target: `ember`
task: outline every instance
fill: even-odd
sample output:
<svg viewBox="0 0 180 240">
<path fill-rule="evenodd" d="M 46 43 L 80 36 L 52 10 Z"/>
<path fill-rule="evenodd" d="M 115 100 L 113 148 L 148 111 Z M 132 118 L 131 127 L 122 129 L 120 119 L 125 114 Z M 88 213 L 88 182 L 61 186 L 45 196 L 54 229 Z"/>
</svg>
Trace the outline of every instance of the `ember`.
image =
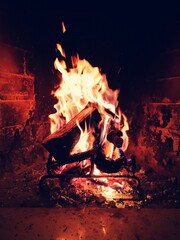
<svg viewBox="0 0 180 240">
<path fill-rule="evenodd" d="M 51 134 L 43 140 L 43 145 L 50 154 L 47 166 L 48 175 L 43 177 L 40 182 L 40 188 L 46 178 L 59 178 L 61 182 L 67 181 L 71 185 L 76 186 L 76 189 L 83 188 L 83 191 L 91 191 L 94 196 L 102 195 L 107 200 L 126 198 L 131 191 L 130 198 L 133 198 L 133 185 L 137 185 L 138 189 L 140 188 L 140 183 L 138 178 L 134 176 L 136 169 L 136 161 L 134 155 L 128 160 L 124 153 L 128 146 L 128 137 L 126 132 L 129 128 L 126 116 L 120 110 L 118 99 L 119 90 L 114 90 L 110 89 L 105 75 L 101 73 L 99 68 L 91 66 L 89 62 L 85 59 L 81 60 L 78 55 L 71 57 L 72 68 L 68 68 L 66 62 L 66 54 L 62 47 L 58 42 L 57 48 L 61 55 L 61 59 L 57 58 L 54 63 L 55 67 L 61 74 L 60 84 L 53 93 L 58 101 L 54 106 L 56 113 L 49 115 L 51 126 Z M 63 34 L 66 30 L 63 22 L 62 27 Z M 124 188 L 128 189 L 127 193 L 123 196 Z M 90 181 L 91 185 L 86 183 Z M 125 185 L 124 181 L 128 182 Z M 103 173 L 106 173 L 105 177 Z"/>
</svg>

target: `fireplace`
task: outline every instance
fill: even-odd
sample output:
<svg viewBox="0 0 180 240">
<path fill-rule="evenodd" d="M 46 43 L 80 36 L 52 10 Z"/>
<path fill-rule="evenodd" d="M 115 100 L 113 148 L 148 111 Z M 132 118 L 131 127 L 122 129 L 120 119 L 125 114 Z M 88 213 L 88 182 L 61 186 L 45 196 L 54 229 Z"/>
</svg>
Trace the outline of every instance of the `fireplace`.
<svg viewBox="0 0 180 240">
<path fill-rule="evenodd" d="M 57 56 L 65 59 L 64 47 L 67 57 L 67 65 L 69 69 L 72 64 L 77 65 L 79 60 L 88 59 L 88 63 L 92 64 L 92 73 L 97 66 L 105 76 L 112 96 L 114 93 L 115 109 L 119 103 L 120 110 L 115 111 L 101 104 L 108 115 L 115 119 L 114 116 L 122 117 L 123 125 L 127 121 L 128 129 L 112 127 L 111 131 L 107 131 L 106 137 L 119 151 L 113 159 L 111 153 L 105 157 L 101 144 L 104 140 L 98 141 L 98 147 L 89 148 L 82 151 L 73 153 L 68 160 L 76 162 L 73 157 L 83 165 L 87 156 L 96 155 L 95 166 L 104 171 L 102 178 L 108 174 L 112 183 L 112 174 L 116 179 L 120 190 L 124 185 L 129 190 L 138 192 L 136 188 L 140 185 L 144 194 L 143 198 L 138 199 L 139 206 L 157 203 L 164 201 L 165 206 L 178 206 L 179 144 L 179 86 L 180 74 L 179 70 L 180 56 L 178 39 L 177 20 L 174 16 L 167 27 L 157 34 L 161 26 L 156 26 L 155 22 L 150 23 L 146 21 L 148 29 L 144 29 L 142 24 L 133 34 L 133 24 L 131 20 L 126 23 L 127 29 L 123 29 L 123 17 L 113 16 L 110 22 L 94 13 L 93 18 L 90 13 L 82 13 L 78 15 L 71 13 L 64 14 L 67 24 L 67 32 L 63 24 L 63 34 L 61 30 L 61 17 L 56 24 L 54 17 L 52 22 L 48 23 L 48 18 L 41 12 L 36 12 L 34 22 L 38 24 L 34 30 L 23 13 L 19 14 L 6 10 L 0 13 L 3 21 L 1 51 L 0 75 L 1 83 L 1 159 L 0 166 L 1 176 L 14 175 L 18 179 L 16 174 L 20 174 L 20 182 L 25 182 L 25 179 L 32 179 L 32 184 L 38 183 L 44 175 L 52 176 L 51 171 L 59 171 L 55 166 L 60 154 L 64 154 L 63 150 L 57 153 L 51 145 L 49 148 L 50 124 L 48 115 L 55 113 L 54 105 L 58 100 L 50 94 L 60 82 L 63 69 L 60 65 L 61 71 L 57 70 L 58 61 L 55 70 L 53 63 Z M 57 179 L 53 178 L 49 180 L 45 179 L 45 187 L 49 195 L 42 199 L 38 198 L 37 205 L 46 204 L 72 205 L 77 203 L 67 193 L 61 197 L 57 186 L 62 177 L 63 184 L 68 186 L 70 179 L 66 179 L 61 171 L 56 173 Z M 83 107 L 74 116 L 76 120 L 85 121 L 77 115 L 87 110 L 87 119 L 93 116 L 96 128 L 100 122 L 100 109 L 90 101 L 86 101 Z M 87 188 L 97 186 L 104 189 L 108 183 L 94 178 L 94 175 L 88 175 Z M 81 197 L 87 200 L 83 204 L 98 204 L 105 207 L 106 198 L 101 195 L 91 201 L 81 193 Z M 67 171 L 74 174 L 79 173 L 79 178 L 76 182 L 79 188 L 78 181 L 85 181 L 78 169 L 65 167 Z M 9 18 L 10 14 L 17 24 L 17 32 L 13 32 Z M 46 34 L 46 27 L 40 27 L 43 23 L 41 19 L 45 20 L 49 29 L 53 26 L 55 30 Z M 15 201 L 17 205 L 34 206 L 36 202 L 28 200 L 24 202 L 19 203 Z M 6 202 L 6 193 L 2 199 L 2 205 L 9 206 L 14 204 L 12 199 Z M 132 182 L 132 189 L 121 176 L 128 176 Z M 74 142 L 69 143 L 74 137 L 70 134 L 68 142 L 70 151 Z M 112 160 L 117 160 L 116 172 L 113 167 L 114 161 L 107 167 Z M 130 201 L 126 204 L 122 203 L 119 207 L 134 205 Z M 126 132 L 129 139 L 128 147 L 121 147 L 127 141 Z M 109 206 L 117 207 L 114 201 L 107 202 Z M 78 52 L 80 57 L 74 57 L 72 63 L 70 57 Z M 38 32 L 40 29 L 41 36 L 39 40 L 34 31 Z M 91 163 L 87 168 L 87 172 L 91 173 Z M 69 134 L 76 124 L 68 128 Z M 156 16 L 157 23 L 161 25 L 160 19 Z M 25 32 L 24 26 L 28 28 L 30 33 Z M 35 196 L 40 189 L 36 186 Z M 26 19 L 26 25 L 23 24 L 22 18 Z M 115 90 L 120 89 L 119 96 Z M 97 161 L 102 158 L 104 163 Z M 120 175 L 114 176 L 120 170 Z M 9 33 L 5 26 L 9 26 Z M 154 33 L 158 40 L 154 40 Z M 73 188 L 71 195 L 75 194 Z M 168 38 L 170 33 L 173 38 Z M 81 19 L 84 19 L 84 26 Z M 58 16 L 57 11 L 54 16 Z M 80 137 L 78 132 L 76 137 Z M 110 161 L 106 162 L 108 157 Z M 83 27 L 86 25 L 90 28 Z"/>
<path fill-rule="evenodd" d="M 41 4 L 34 0 L 30 2 L 1 4 L 0 13 L 0 121 L 1 125 L 0 132 L 0 235 L 6 239 L 53 239 L 57 240 L 74 239 L 179 239 L 179 175 L 180 171 L 179 152 L 179 98 L 180 64 L 179 17 L 178 8 L 169 4 L 143 6 L 135 2 L 136 6 L 127 5 L 123 2 L 116 7 L 112 2 L 105 11 L 105 2 L 98 7 L 99 2 L 82 5 L 68 2 L 53 4 L 53 1 Z M 72 96 L 60 89 L 67 87 L 63 83 L 63 78 L 71 81 L 69 89 L 76 89 Z M 83 79 L 88 79 L 86 89 L 78 81 Z M 66 111 L 66 104 L 62 104 L 58 97 L 63 95 L 64 101 L 69 104 Z M 79 71 L 78 64 L 84 69 Z M 75 112 L 70 108 L 75 105 Z M 72 86 L 76 82 L 71 79 L 77 80 L 76 86 Z M 80 138 L 81 144 L 77 145 Z M 70 78 L 72 71 L 74 76 Z M 95 85 L 89 85 L 94 81 Z"/>
</svg>

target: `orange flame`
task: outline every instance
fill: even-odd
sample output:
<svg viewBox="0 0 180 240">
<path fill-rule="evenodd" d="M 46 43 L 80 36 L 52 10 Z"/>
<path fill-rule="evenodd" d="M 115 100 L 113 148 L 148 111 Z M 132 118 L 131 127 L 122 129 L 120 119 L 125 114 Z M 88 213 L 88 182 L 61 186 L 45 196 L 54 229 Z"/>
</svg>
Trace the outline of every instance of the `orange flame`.
<svg viewBox="0 0 180 240">
<path fill-rule="evenodd" d="M 59 51 L 64 58 L 66 58 L 66 56 L 65 52 L 60 44 L 56 44 L 56 46 Z"/>
<path fill-rule="evenodd" d="M 57 98 L 58 102 L 54 106 L 56 113 L 49 115 L 51 123 L 51 134 L 61 128 L 82 110 L 86 107 L 89 102 L 95 103 L 100 114 L 101 120 L 98 127 L 100 131 L 100 143 L 103 147 L 106 156 L 116 159 L 119 157 L 119 153 L 118 149 L 115 149 L 114 145 L 107 140 L 107 136 L 112 122 L 116 128 L 122 131 L 123 135 L 123 141 L 122 150 L 125 151 L 128 146 L 128 137 L 126 133 L 128 126 L 127 119 L 118 106 L 118 98 L 119 90 L 113 90 L 109 88 L 106 75 L 101 73 L 99 67 L 93 67 L 87 60 L 79 58 L 79 55 L 71 57 L 72 68 L 68 69 L 65 60 L 55 59 L 54 66 L 61 74 L 61 82 L 59 85 L 58 89 L 53 92 L 53 95 Z M 93 134 L 94 129 L 90 129 L 86 124 L 86 129 L 82 130 L 77 122 L 81 132 L 80 139 L 73 151 L 74 153 L 91 149 L 95 140 Z M 65 59 L 66 55 L 61 45 L 57 43 L 57 48 Z M 62 23 L 62 31 L 65 31 L 64 23 Z"/>
<path fill-rule="evenodd" d="M 62 31 L 64 34 L 66 30 L 64 22 L 62 22 Z"/>
</svg>

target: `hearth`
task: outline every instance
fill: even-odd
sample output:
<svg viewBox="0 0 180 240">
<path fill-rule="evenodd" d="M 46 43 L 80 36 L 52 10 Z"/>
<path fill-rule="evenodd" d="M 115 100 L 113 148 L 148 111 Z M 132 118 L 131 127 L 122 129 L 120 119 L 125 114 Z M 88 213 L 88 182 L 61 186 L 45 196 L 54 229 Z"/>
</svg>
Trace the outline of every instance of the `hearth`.
<svg viewBox="0 0 180 240">
<path fill-rule="evenodd" d="M 52 239 L 56 240 L 69 239 L 106 239 L 179 239 L 179 228 L 180 188 L 179 183 L 180 169 L 179 152 L 180 154 L 179 129 L 180 101 L 179 96 L 180 88 L 180 47 L 179 8 L 169 2 L 145 4 L 118 2 L 117 4 L 109 2 L 83 3 L 63 1 L 35 1 L 5 1 L 0 8 L 0 213 L 0 235 L 3 240 L 16 239 Z"/>
</svg>

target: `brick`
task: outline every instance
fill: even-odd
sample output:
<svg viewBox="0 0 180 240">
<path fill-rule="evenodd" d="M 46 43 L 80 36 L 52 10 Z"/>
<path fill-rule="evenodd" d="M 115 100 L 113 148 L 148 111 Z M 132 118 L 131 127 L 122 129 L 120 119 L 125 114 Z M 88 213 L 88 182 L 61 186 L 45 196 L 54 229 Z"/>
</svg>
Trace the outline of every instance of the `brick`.
<svg viewBox="0 0 180 240">
<path fill-rule="evenodd" d="M 33 100 L 34 98 L 34 79 L 33 77 L 29 78 L 24 78 L 17 76 L 15 76 L 10 74 L 3 77 L 0 74 L 0 99 L 3 100 Z"/>
<path fill-rule="evenodd" d="M 43 140 L 46 136 L 50 134 L 50 128 L 49 123 L 39 123 L 35 122 L 31 123 L 29 122 L 28 124 L 5 127 L 0 129 L 0 133 L 1 137 L 0 142 L 0 152 L 5 153 L 7 153 L 16 150 L 26 147 L 36 144 L 41 144 Z"/>
<path fill-rule="evenodd" d="M 148 110 L 149 118 L 153 121 L 149 122 L 156 127 L 167 128 L 172 128 L 178 130 L 179 128 L 180 121 L 179 117 L 180 113 L 180 104 L 178 103 L 173 103 L 175 104 L 169 103 L 149 103 L 148 106 Z M 156 117 L 156 121 L 155 119 Z"/>
<path fill-rule="evenodd" d="M 176 166 L 179 162 L 178 154 L 180 150 L 179 133 L 180 135 L 180 121 L 179 117 L 180 113 L 179 103 L 150 103 L 147 101 L 145 105 L 140 105 L 133 111 L 133 115 L 128 119 L 130 123 L 130 130 L 128 134 L 130 139 L 130 141 L 128 149 L 128 153 L 133 154 L 137 157 L 138 164 L 144 166 L 153 167 L 156 171 L 160 169 L 169 170 L 174 167 L 173 171 L 176 171 Z"/>
<path fill-rule="evenodd" d="M 180 99 L 180 94 L 179 96 L 180 90 L 180 76 L 176 76 L 178 77 L 168 78 L 166 78 L 158 79 L 151 90 L 151 94 L 150 92 L 152 102 L 157 102 L 162 103 L 160 102 L 174 103 L 178 102 Z"/>
<path fill-rule="evenodd" d="M 0 129 L 0 136 L 1 134 L 0 143 L 0 152 L 2 153 L 6 153 L 10 151 L 11 151 L 12 145 L 14 141 L 15 130 L 17 129 L 21 132 L 23 128 L 23 125 L 18 125 L 14 126 L 6 127 Z"/>
<path fill-rule="evenodd" d="M 154 132 L 155 135 L 161 133 L 159 137 L 159 143 L 157 140 L 157 145 L 161 145 L 165 143 L 169 138 L 169 144 L 172 140 L 172 145 L 170 148 L 170 143 L 169 145 L 169 149 L 167 144 L 166 148 L 166 152 L 170 152 L 168 153 L 174 152 L 178 153 L 179 149 L 179 143 L 180 125 L 180 121 L 179 117 L 180 113 L 180 109 L 179 104 L 155 104 L 151 103 L 149 106 L 150 117 L 149 124 L 147 122 L 150 131 Z"/>
<path fill-rule="evenodd" d="M 0 66 L 0 72 L 12 73 L 17 74 L 23 74 L 24 72 L 24 50 L 20 49 L 7 45 L 4 44 L 0 44 L 0 52 L 1 54 L 0 59 L 1 57 Z"/>
<path fill-rule="evenodd" d="M 18 125 L 20 124 L 24 124 L 27 120 L 29 117 L 29 111 L 30 111 L 35 108 L 34 107 L 35 102 L 32 100 L 29 101 L 25 100 L 19 101 L 21 100 L 15 101 L 2 101 L 1 99 L 0 104 L 0 110 L 1 114 L 0 119 L 0 125 L 1 127 Z"/>
</svg>

